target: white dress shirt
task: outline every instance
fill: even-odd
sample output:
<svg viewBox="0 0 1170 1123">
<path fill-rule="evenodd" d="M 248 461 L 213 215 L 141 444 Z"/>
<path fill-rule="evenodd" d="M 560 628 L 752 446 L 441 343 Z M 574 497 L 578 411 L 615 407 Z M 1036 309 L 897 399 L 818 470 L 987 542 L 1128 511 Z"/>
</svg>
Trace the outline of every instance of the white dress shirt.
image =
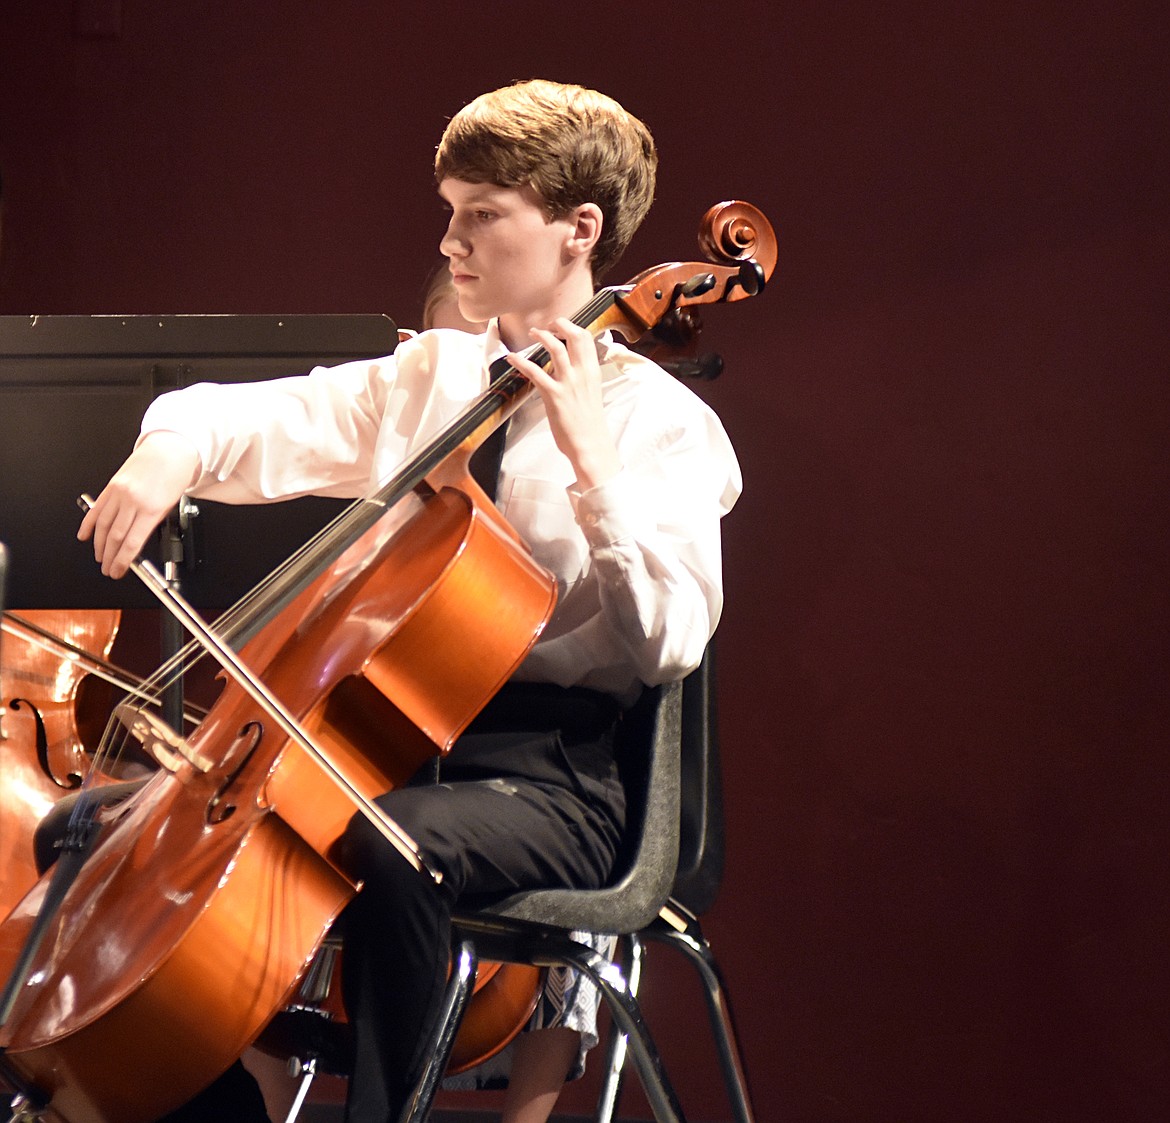
<svg viewBox="0 0 1170 1123">
<path fill-rule="evenodd" d="M 654 363 L 605 337 L 599 342 L 605 415 L 624 467 L 616 477 L 583 493 L 576 489 L 573 467 L 555 445 L 541 399 L 535 392 L 512 414 L 497 492 L 497 507 L 559 583 L 557 610 L 515 678 L 605 690 L 628 704 L 643 683 L 654 684 L 682 677 L 697 665 L 719 619 L 722 598 L 719 522 L 742 490 L 739 466 L 722 424 L 706 404 Z M 260 503 L 310 494 L 355 498 L 371 493 L 488 384 L 487 364 L 505 353 L 494 322 L 483 337 L 438 328 L 402 342 L 393 356 L 316 369 L 308 375 L 255 383 L 199 384 L 157 398 L 144 417 L 142 431 L 171 430 L 189 437 L 199 450 L 203 469 L 190 494 L 231 503 Z"/>
</svg>

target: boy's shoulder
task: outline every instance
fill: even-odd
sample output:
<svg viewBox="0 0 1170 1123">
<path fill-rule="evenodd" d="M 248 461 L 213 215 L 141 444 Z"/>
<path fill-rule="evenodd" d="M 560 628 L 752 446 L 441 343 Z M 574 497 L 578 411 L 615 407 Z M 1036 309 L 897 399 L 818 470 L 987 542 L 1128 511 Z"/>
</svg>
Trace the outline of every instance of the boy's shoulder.
<svg viewBox="0 0 1170 1123">
<path fill-rule="evenodd" d="M 688 386 L 651 359 L 610 337 L 601 340 L 600 360 L 602 364 L 604 395 L 607 410 L 623 402 L 644 412 L 651 408 L 667 426 L 689 425 L 703 419 L 703 425 L 716 418 L 712 407 Z"/>
<path fill-rule="evenodd" d="M 599 357 L 607 378 L 619 377 L 635 385 L 642 385 L 661 393 L 668 398 L 676 398 L 681 401 L 701 401 L 694 392 L 652 359 L 640 353 L 613 336 L 607 335 L 599 343 Z"/>
</svg>

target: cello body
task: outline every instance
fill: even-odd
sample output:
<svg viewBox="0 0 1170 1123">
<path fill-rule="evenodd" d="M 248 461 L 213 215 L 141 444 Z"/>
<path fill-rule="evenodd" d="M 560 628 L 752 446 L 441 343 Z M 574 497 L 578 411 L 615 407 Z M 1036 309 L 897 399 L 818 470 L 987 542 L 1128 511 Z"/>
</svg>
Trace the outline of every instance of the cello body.
<svg viewBox="0 0 1170 1123">
<path fill-rule="evenodd" d="M 92 679 L 84 661 L 75 654 L 81 650 L 102 661 L 110 654 L 120 623 L 119 610 L 60 611 L 56 610 L 28 610 L 17 617 L 4 614 L 0 659 L 0 917 L 6 916 L 37 879 L 32 840 L 36 826 L 57 800 L 78 788 L 94 766 L 94 753 L 110 709 L 100 691 L 89 692 Z M 43 636 L 56 635 L 63 642 L 55 652 Z M 35 635 L 24 627 L 25 621 L 40 629 L 43 635 Z M 100 773 L 90 781 L 103 782 L 113 778 Z"/>
</svg>

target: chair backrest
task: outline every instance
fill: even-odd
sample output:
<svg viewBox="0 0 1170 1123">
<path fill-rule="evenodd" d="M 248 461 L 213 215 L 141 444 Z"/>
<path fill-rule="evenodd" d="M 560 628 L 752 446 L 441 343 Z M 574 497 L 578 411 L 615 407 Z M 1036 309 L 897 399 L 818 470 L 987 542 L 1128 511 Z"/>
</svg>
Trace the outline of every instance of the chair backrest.
<svg viewBox="0 0 1170 1123">
<path fill-rule="evenodd" d="M 670 896 L 699 916 L 717 896 L 723 872 L 723 810 L 718 746 L 714 651 L 709 647 L 700 666 L 683 681 L 649 689 L 623 719 L 618 749 L 627 796 L 626 845 L 618 859 L 616 880 L 600 890 L 538 890 L 515 895 L 487 911 L 500 915 L 589 931 L 632 932 L 647 926 Z"/>
<path fill-rule="evenodd" d="M 700 666 L 685 680 L 682 705 L 680 784 L 680 828 L 677 873 L 671 896 L 698 917 L 713 904 L 721 884 L 724 862 L 724 824 L 716 697 L 716 671 L 714 646 L 710 644 Z"/>
<path fill-rule="evenodd" d="M 679 829 L 680 751 L 684 683 L 672 683 L 646 690 L 637 705 L 624 716 L 619 749 L 627 791 L 627 843 L 617 867 L 622 871 L 610 885 L 596 890 L 547 889 L 519 893 L 486 910 L 496 915 L 574 929 L 602 932 L 635 932 L 654 919 L 672 891 L 677 865 Z"/>
</svg>

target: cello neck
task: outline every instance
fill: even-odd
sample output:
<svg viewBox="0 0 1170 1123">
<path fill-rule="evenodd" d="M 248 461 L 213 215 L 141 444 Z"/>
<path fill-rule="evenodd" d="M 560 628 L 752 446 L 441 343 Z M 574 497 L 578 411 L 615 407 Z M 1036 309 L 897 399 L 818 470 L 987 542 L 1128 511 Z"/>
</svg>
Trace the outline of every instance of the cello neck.
<svg viewBox="0 0 1170 1123">
<path fill-rule="evenodd" d="M 246 619 L 222 629 L 237 650 L 390 510 L 416 490 L 428 487 L 427 480 L 460 452 L 467 456 L 527 398 L 533 386 L 502 356 L 490 364 L 488 387 L 405 463 L 373 494 L 355 502 L 308 544 L 273 573 L 248 599 Z M 633 286 L 612 286 L 599 290 L 572 320 L 597 336 L 613 327 L 634 332 L 619 301 Z M 549 362 L 548 351 L 535 344 L 523 353 L 539 366 Z"/>
<path fill-rule="evenodd" d="M 629 343 L 634 343 L 666 316 L 694 305 L 739 301 L 760 293 L 777 265 L 777 238 L 764 214 L 750 204 L 732 200 L 716 204 L 702 217 L 699 240 L 706 262 L 671 262 L 639 272 L 628 284 L 600 289 L 572 319 L 596 336 L 609 329 L 619 331 Z M 237 649 L 252 636 L 408 494 L 427 486 L 427 481 L 447 459 L 458 453 L 467 455 L 516 409 L 532 387 L 503 357 L 490 366 L 488 388 L 395 473 L 374 495 L 353 504 L 217 623 L 222 636 Z M 534 344 L 524 355 L 541 366 L 550 361 L 546 349 Z"/>
</svg>

